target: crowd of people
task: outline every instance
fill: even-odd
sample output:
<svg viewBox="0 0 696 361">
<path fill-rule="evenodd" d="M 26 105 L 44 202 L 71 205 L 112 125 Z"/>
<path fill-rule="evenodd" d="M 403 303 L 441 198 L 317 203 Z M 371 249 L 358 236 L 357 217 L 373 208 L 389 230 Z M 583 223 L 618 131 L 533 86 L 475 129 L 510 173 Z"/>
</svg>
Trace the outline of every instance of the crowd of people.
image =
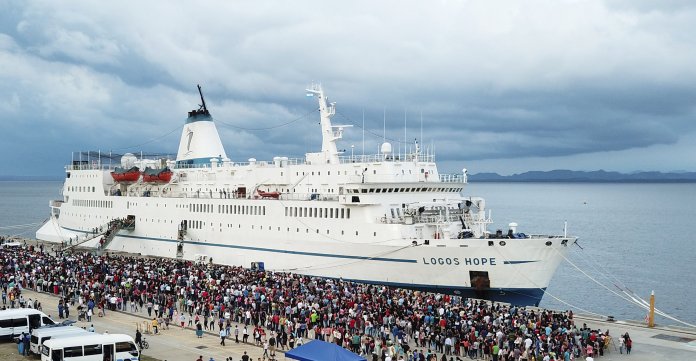
<svg viewBox="0 0 696 361">
<path fill-rule="evenodd" d="M 71 307 L 76 307 L 80 316 L 89 321 L 94 315 L 107 317 L 110 311 L 136 312 L 150 316 L 153 332 L 176 328 L 193 330 L 199 338 L 205 330 L 220 335 L 220 342 L 252 343 L 264 349 L 264 359 L 272 357 L 276 350 L 288 350 L 315 338 L 332 342 L 372 360 L 446 361 L 465 357 L 497 361 L 565 360 L 602 356 L 607 347 L 615 347 L 608 333 L 575 324 L 572 311 L 561 312 L 474 301 L 465 298 L 292 274 L 255 270 L 238 267 L 169 259 L 114 255 L 95 256 L 89 253 L 53 254 L 40 247 L 29 246 L 3 250 L 0 254 L 0 279 L 3 307 L 15 307 L 14 300 L 24 300 L 20 290 L 27 288 L 60 296 L 59 316 L 68 317 Z M 627 334 L 622 336 L 621 347 L 629 353 L 632 342 Z"/>
</svg>

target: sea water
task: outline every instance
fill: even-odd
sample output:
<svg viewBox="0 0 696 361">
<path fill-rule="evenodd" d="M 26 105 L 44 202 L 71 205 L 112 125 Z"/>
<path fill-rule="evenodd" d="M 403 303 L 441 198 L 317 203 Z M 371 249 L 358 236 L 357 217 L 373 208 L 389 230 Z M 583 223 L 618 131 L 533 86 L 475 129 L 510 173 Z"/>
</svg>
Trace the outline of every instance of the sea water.
<svg viewBox="0 0 696 361">
<path fill-rule="evenodd" d="M 657 308 L 683 321 L 696 324 L 696 310 L 693 306 L 696 295 L 696 244 L 696 184 L 621 183 L 471 183 L 465 190 L 465 195 L 483 196 L 495 222 L 489 229 L 493 231 L 500 229 L 506 234 L 510 222 L 519 223 L 518 231 L 526 233 L 563 234 L 566 221 L 568 234 L 579 237 L 578 245 L 572 245 L 567 260 L 562 261 L 541 303 L 542 307 L 563 310 L 576 307 L 582 310 L 629 320 L 643 320 L 648 312 L 623 298 L 629 298 L 621 291 L 627 289 L 647 300 L 651 291 L 655 291 Z M 49 200 L 58 199 L 62 182 L 0 182 L 0 227 L 41 222 L 49 216 Z M 0 234 L 20 235 L 33 238 L 38 225 L 22 229 L 12 228 L 0 228 Z M 664 324 L 676 324 L 676 322 L 658 317 L 656 322 Z"/>
<path fill-rule="evenodd" d="M 648 301 L 652 290 L 656 294 L 656 308 L 686 322 L 696 323 L 696 310 L 693 306 L 696 298 L 696 287 L 692 286 L 696 279 L 696 184 L 627 183 L 475 183 L 469 185 L 467 193 L 483 196 L 495 222 L 489 229 L 506 231 L 510 222 L 519 223 L 518 232 L 531 233 L 562 234 L 567 221 L 567 234 L 579 237 L 578 244 L 572 246 L 566 261 L 561 263 L 549 286 L 540 306 L 555 309 L 570 309 L 570 304 L 588 311 L 613 316 L 618 319 L 643 320 L 648 312 L 628 301 L 621 289 L 627 289 Z M 670 320 L 657 318 L 656 322 L 666 324 L 678 324 Z"/>
</svg>

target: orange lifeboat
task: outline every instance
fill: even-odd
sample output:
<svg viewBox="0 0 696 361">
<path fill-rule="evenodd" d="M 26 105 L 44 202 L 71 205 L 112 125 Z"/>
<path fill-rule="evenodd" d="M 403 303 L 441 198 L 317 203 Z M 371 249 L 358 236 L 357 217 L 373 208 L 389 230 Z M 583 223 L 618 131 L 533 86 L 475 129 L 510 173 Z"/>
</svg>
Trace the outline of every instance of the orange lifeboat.
<svg viewBox="0 0 696 361">
<path fill-rule="evenodd" d="M 279 198 L 281 194 L 280 192 L 266 192 L 259 190 L 257 190 L 257 193 L 259 197 L 264 198 L 279 199 Z"/>
<path fill-rule="evenodd" d="M 147 167 L 143 173 L 143 181 L 151 183 L 168 183 L 171 179 L 173 172 L 167 167 L 160 169 L 154 169 Z"/>
<path fill-rule="evenodd" d="M 115 182 L 124 183 L 130 183 L 138 181 L 141 174 L 139 168 L 134 166 L 129 169 L 119 168 L 121 167 L 117 167 L 110 173 Z"/>
</svg>

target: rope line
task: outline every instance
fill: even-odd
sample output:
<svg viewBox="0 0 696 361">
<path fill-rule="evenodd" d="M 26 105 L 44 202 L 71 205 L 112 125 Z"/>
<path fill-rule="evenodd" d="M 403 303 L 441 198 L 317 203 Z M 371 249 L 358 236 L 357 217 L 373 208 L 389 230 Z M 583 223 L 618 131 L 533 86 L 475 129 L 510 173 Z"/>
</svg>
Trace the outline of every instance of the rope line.
<svg viewBox="0 0 696 361">
<path fill-rule="evenodd" d="M 298 121 L 320 110 L 316 108 L 298 117 L 284 123 L 272 126 L 260 128 L 249 128 L 237 126 L 229 123 L 218 120 L 216 122 L 228 127 L 241 130 L 252 131 L 262 131 L 280 128 L 289 125 Z"/>
<path fill-rule="evenodd" d="M 527 276 L 525 272 L 517 272 L 526 278 L 529 282 L 535 286 L 545 294 L 543 295 L 548 295 L 556 300 L 569 307 L 592 315 L 599 316 L 603 318 L 607 315 L 600 314 L 583 308 L 565 301 L 554 295 L 545 289 L 541 287 Z M 496 252 L 501 256 L 506 263 L 508 260 L 500 251 L 497 247 L 493 247 Z"/>
<path fill-rule="evenodd" d="M 627 296 L 625 296 L 613 290 L 588 274 L 574 263 L 568 259 L 565 255 L 558 253 L 563 257 L 565 261 L 572 265 L 572 266 L 583 274 L 589 279 L 595 283 L 606 289 L 612 293 L 628 302 L 636 305 L 646 310 L 650 310 L 649 303 L 639 297 L 632 296 L 625 291 L 622 292 Z M 696 328 L 696 325 L 680 320 L 660 310 L 656 309 L 655 308 L 655 312 L 659 315 L 676 322 L 692 327 Z"/>
</svg>

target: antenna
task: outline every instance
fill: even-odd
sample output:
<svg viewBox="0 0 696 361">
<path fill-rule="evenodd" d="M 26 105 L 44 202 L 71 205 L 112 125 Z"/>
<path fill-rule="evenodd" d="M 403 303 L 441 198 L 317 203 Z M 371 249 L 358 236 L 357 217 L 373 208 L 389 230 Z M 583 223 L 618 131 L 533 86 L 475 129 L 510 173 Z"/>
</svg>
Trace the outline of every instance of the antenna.
<svg viewBox="0 0 696 361">
<path fill-rule="evenodd" d="M 384 107 L 383 112 L 383 143 L 387 142 L 386 141 L 386 110 Z"/>
<path fill-rule="evenodd" d="M 420 118 L 421 122 L 420 127 L 420 138 L 419 138 L 422 144 L 423 142 L 423 116 L 422 111 L 421 109 Z"/>
<path fill-rule="evenodd" d="M 364 109 L 363 107 L 362 114 L 362 152 L 363 160 L 360 161 L 364 161 L 365 149 L 365 116 Z"/>
<path fill-rule="evenodd" d="M 207 113 L 208 113 L 208 111 L 205 102 L 202 92 L 201 86 L 199 85 L 197 85 L 198 90 L 201 98 L 202 104 L 201 106 L 204 112 Z"/>
</svg>

